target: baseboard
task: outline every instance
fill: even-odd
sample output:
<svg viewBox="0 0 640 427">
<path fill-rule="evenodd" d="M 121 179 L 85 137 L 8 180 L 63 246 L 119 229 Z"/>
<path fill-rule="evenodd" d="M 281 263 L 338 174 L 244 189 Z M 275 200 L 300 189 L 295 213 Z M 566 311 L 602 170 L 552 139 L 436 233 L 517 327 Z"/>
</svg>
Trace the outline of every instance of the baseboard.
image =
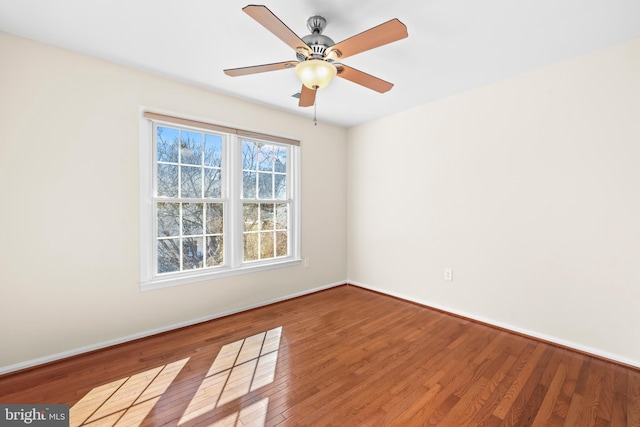
<svg viewBox="0 0 640 427">
<path fill-rule="evenodd" d="M 587 355 L 635 369 L 640 369 L 640 361 L 634 360 L 577 343 L 556 337 L 544 334 L 511 325 L 451 308 L 402 294 L 378 288 L 351 280 L 346 281 L 351 285 L 410 302 L 480 323 L 541 341 L 581 353 Z"/>
<path fill-rule="evenodd" d="M 0 375 L 6 374 L 27 369 L 57 361 L 71 357 L 117 345 L 158 334 L 208 321 L 283 301 L 318 292 L 335 287 L 345 285 L 347 282 L 342 281 L 284 296 L 264 301 L 254 304 L 238 308 L 183 322 L 130 335 L 123 337 L 86 346 L 15 364 L 0 367 Z"/>
</svg>

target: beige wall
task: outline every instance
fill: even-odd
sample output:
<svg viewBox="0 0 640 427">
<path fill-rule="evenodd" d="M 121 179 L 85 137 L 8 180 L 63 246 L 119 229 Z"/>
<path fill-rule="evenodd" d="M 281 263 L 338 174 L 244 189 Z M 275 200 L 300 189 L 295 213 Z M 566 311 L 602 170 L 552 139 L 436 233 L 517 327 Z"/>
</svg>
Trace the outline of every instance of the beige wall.
<svg viewBox="0 0 640 427">
<path fill-rule="evenodd" d="M 349 278 L 352 282 L 479 319 L 640 366 L 640 137 L 640 39 L 636 40 L 350 129 L 348 134 L 349 230 Z M 443 269 L 453 268 L 453 282 L 443 281 Z"/>
<path fill-rule="evenodd" d="M 0 246 L 0 371 L 105 343 L 343 282 L 346 277 L 346 129 L 321 123 L 316 128 L 310 120 L 246 102 L 2 33 L 0 37 L 0 193 L 2 200 Z M 146 292 L 139 291 L 139 109 L 142 105 L 228 124 L 302 139 L 302 256 L 310 259 L 310 268 L 293 267 Z"/>
</svg>

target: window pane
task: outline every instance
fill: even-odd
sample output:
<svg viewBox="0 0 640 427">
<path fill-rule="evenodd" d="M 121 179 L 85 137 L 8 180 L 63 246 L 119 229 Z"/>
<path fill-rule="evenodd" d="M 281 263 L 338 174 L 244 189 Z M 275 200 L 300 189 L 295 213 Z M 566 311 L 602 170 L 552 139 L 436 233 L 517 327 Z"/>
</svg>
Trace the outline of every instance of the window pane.
<svg viewBox="0 0 640 427">
<path fill-rule="evenodd" d="M 273 174 L 269 173 L 259 173 L 258 176 L 259 191 L 258 198 L 263 199 L 273 199 Z"/>
<path fill-rule="evenodd" d="M 260 230 L 274 230 L 274 204 L 260 204 L 260 223 L 261 221 Z"/>
<path fill-rule="evenodd" d="M 243 140 L 242 146 L 243 170 L 256 170 L 257 166 L 257 149 L 256 145 L 252 142 Z"/>
<path fill-rule="evenodd" d="M 282 174 L 274 174 L 275 195 L 275 199 L 286 199 L 286 175 Z"/>
<path fill-rule="evenodd" d="M 244 235 L 244 255 L 243 257 L 244 261 L 252 261 L 258 259 L 258 233 L 248 233 Z"/>
<path fill-rule="evenodd" d="M 190 237 L 183 240 L 183 270 L 186 270 L 200 268 L 203 266 L 203 254 L 202 250 L 203 244 L 203 237 Z"/>
<path fill-rule="evenodd" d="M 204 197 L 211 198 L 221 198 L 221 169 L 215 169 L 205 168 L 204 171 L 205 174 L 204 179 L 205 190 L 204 193 Z"/>
<path fill-rule="evenodd" d="M 286 173 L 287 153 L 287 149 L 283 147 L 275 147 L 275 161 L 274 168 L 275 172 L 279 172 Z"/>
<path fill-rule="evenodd" d="M 268 145 L 263 145 L 259 148 L 258 155 L 258 170 L 263 171 L 273 171 L 273 147 Z"/>
<path fill-rule="evenodd" d="M 223 254 L 224 254 L 223 241 L 223 236 L 207 236 L 207 247 L 206 266 L 211 267 L 223 265 L 224 261 Z"/>
<path fill-rule="evenodd" d="M 178 167 L 173 165 L 159 164 L 157 166 L 157 195 L 160 197 L 178 197 Z"/>
<path fill-rule="evenodd" d="M 288 204 L 276 204 L 276 229 L 282 230 L 288 228 Z"/>
<path fill-rule="evenodd" d="M 200 165 L 202 164 L 202 149 L 203 137 L 202 133 L 182 130 L 181 133 L 181 140 L 180 147 L 181 163 L 187 164 Z"/>
<path fill-rule="evenodd" d="M 207 204 L 206 225 L 206 234 L 223 234 L 223 203 L 218 203 L 214 204 L 212 203 Z"/>
<path fill-rule="evenodd" d="M 277 231 L 276 234 L 276 257 L 288 256 L 288 250 L 287 231 Z"/>
<path fill-rule="evenodd" d="M 203 234 L 203 225 L 202 221 L 203 215 L 203 204 L 199 203 L 185 203 L 181 205 L 183 210 L 182 215 L 182 219 L 183 235 L 198 235 Z"/>
<path fill-rule="evenodd" d="M 204 166 L 210 166 L 221 167 L 222 159 L 222 136 L 217 135 L 204 134 Z"/>
<path fill-rule="evenodd" d="M 186 166 L 180 166 L 181 176 L 181 197 L 192 198 L 200 198 L 202 193 L 201 181 L 202 177 L 202 169 L 198 167 Z"/>
<path fill-rule="evenodd" d="M 158 233 L 158 237 L 171 236 L 179 236 L 179 203 L 158 203 L 157 206 Z"/>
<path fill-rule="evenodd" d="M 258 231 L 258 204 L 252 203 L 248 203 L 243 205 L 243 229 L 245 232 L 252 231 Z"/>
<path fill-rule="evenodd" d="M 178 144 L 179 138 L 177 129 L 169 128 L 158 126 L 156 135 L 157 135 L 156 147 L 157 151 L 157 160 L 163 162 L 169 162 L 178 163 Z"/>
<path fill-rule="evenodd" d="M 256 172 L 243 172 L 243 198 L 251 199 L 256 198 Z"/>
<path fill-rule="evenodd" d="M 270 258 L 274 257 L 274 232 L 260 232 L 260 259 Z"/>
<path fill-rule="evenodd" d="M 179 253 L 179 239 L 162 239 L 157 242 L 158 258 L 158 273 L 165 273 L 179 271 L 180 267 Z"/>
</svg>

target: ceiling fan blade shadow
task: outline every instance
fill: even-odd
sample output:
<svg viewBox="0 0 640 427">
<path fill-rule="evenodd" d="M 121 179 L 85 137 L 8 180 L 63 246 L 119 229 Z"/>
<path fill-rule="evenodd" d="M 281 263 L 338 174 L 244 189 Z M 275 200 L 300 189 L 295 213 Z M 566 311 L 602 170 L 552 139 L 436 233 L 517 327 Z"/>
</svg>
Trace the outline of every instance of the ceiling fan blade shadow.
<svg viewBox="0 0 640 427">
<path fill-rule="evenodd" d="M 332 46 L 328 50 L 326 56 L 328 56 L 333 52 L 341 59 L 402 39 L 408 37 L 407 27 L 402 22 L 395 18 L 391 20 L 351 37 Z"/>
<path fill-rule="evenodd" d="M 317 90 L 310 89 L 303 84 L 300 93 L 300 97 L 298 107 L 307 107 L 315 105 L 315 101 Z"/>
<path fill-rule="evenodd" d="M 241 76 L 259 73 L 294 68 L 297 62 L 293 61 L 285 61 L 282 62 L 267 64 L 252 66 L 237 68 L 229 69 L 225 69 L 224 73 L 232 77 Z"/>
<path fill-rule="evenodd" d="M 241 9 L 268 30 L 292 48 L 298 52 L 301 51 L 306 52 L 306 57 L 312 52 L 308 45 L 274 14 L 265 6 L 261 5 L 249 5 Z"/>
<path fill-rule="evenodd" d="M 391 83 L 353 68 L 342 64 L 337 66 L 338 70 L 337 76 L 345 79 L 380 93 L 384 93 L 390 90 L 394 85 Z"/>
</svg>

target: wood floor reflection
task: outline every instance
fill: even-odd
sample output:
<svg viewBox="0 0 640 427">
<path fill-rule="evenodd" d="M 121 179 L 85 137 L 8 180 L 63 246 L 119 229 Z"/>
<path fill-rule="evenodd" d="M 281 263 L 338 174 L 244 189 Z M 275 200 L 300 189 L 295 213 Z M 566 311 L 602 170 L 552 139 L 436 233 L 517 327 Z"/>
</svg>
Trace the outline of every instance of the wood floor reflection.
<svg viewBox="0 0 640 427">
<path fill-rule="evenodd" d="M 444 426 L 607 426 L 640 427 L 640 371 L 563 349 L 352 286 L 336 288 L 20 372 L 0 377 L 0 403 L 65 403 L 71 405 L 71 426 L 300 426 L 421 425 Z"/>
</svg>

